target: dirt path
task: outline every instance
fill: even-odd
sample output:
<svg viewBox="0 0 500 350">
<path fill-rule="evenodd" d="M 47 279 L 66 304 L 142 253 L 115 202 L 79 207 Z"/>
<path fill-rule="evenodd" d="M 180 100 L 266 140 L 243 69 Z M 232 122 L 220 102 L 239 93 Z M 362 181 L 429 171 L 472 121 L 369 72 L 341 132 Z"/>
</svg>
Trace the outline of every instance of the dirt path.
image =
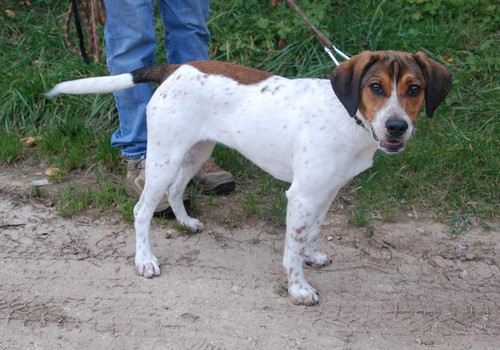
<svg viewBox="0 0 500 350">
<path fill-rule="evenodd" d="M 133 228 L 123 223 L 118 216 L 65 220 L 58 217 L 53 209 L 24 197 L 31 179 L 13 175 L 0 168 L 0 349 L 336 349 L 498 349 L 500 345 L 500 272 L 498 264 L 500 232 L 485 231 L 477 224 L 464 236 L 452 240 L 445 232 L 446 227 L 427 218 L 413 218 L 397 223 L 376 223 L 374 237 L 368 238 L 359 230 L 346 226 L 344 217 L 330 213 L 318 243 L 333 257 L 333 265 L 320 270 L 307 269 L 306 276 L 320 292 L 321 304 L 315 307 L 297 307 L 277 291 L 286 279 L 281 264 L 284 235 L 275 233 L 262 223 L 244 224 L 231 232 L 205 220 L 207 230 L 201 234 L 183 235 L 170 230 L 166 223 L 154 222 L 155 251 L 162 264 L 162 276 L 148 280 L 136 276 L 133 267 L 134 243 Z"/>
</svg>

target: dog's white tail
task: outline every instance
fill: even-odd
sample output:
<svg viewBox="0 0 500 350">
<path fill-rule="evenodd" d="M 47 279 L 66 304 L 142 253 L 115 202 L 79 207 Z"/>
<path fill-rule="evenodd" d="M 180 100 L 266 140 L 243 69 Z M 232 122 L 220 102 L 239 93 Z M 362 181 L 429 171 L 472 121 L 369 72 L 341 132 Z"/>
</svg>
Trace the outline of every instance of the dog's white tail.
<svg viewBox="0 0 500 350">
<path fill-rule="evenodd" d="M 56 85 L 44 95 L 51 97 L 61 94 L 83 94 L 108 93 L 133 87 L 141 83 L 146 83 L 151 82 L 159 84 L 165 80 L 172 71 L 176 69 L 179 65 L 154 65 L 147 67 L 138 69 L 132 72 L 111 76 L 90 78 L 86 78 L 63 82 Z"/>
<path fill-rule="evenodd" d="M 136 84 L 131 73 L 126 73 L 118 75 L 103 77 L 87 78 L 63 82 L 56 85 L 49 91 L 45 95 L 48 97 L 52 97 L 61 94 L 84 94 L 103 93 L 107 93 L 129 88 L 134 87 Z"/>
</svg>

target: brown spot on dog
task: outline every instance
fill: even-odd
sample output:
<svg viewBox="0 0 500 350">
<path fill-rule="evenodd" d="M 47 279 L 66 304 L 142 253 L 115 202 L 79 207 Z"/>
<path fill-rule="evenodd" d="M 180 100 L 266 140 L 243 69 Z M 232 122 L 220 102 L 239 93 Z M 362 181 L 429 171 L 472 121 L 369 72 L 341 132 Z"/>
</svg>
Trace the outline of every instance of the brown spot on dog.
<svg viewBox="0 0 500 350">
<path fill-rule="evenodd" d="M 306 227 L 305 225 L 302 226 L 294 230 L 298 233 L 296 234 L 299 234 L 299 236 Z"/>
<path fill-rule="evenodd" d="M 293 239 L 297 242 L 301 244 L 304 244 L 306 242 L 306 238 L 304 237 L 295 237 L 294 235 Z"/>
<path fill-rule="evenodd" d="M 360 102 L 358 107 L 364 118 L 371 122 L 375 119 L 377 111 L 379 111 L 389 98 L 394 87 L 392 76 L 389 76 L 382 67 L 378 66 L 375 72 L 370 73 L 370 79 L 363 80 L 361 87 L 361 95 Z M 373 93 L 371 86 L 374 84 L 378 84 L 381 88 L 381 93 Z"/>
<path fill-rule="evenodd" d="M 421 74 L 416 74 L 406 73 L 401 79 L 398 83 L 397 89 L 398 95 L 399 100 L 402 106 L 409 116 L 413 124 L 415 124 L 417 119 L 418 113 L 424 101 L 425 94 L 423 88 L 425 83 Z M 412 86 L 419 86 L 422 90 L 417 96 L 413 96 L 410 91 Z"/>
<path fill-rule="evenodd" d="M 205 74 L 204 78 L 213 74 L 226 76 L 244 85 L 251 85 L 256 84 L 274 75 L 264 71 L 231 63 L 207 60 L 205 61 L 197 61 L 185 63 L 196 68 Z M 143 81 L 139 82 L 145 82 L 144 79 L 149 79 L 148 82 L 154 82 L 161 83 L 171 74 L 181 66 L 180 64 L 171 64 L 169 65 L 156 65 L 146 77 L 143 77 Z M 159 76 L 153 77 L 154 74 L 158 74 Z"/>
</svg>

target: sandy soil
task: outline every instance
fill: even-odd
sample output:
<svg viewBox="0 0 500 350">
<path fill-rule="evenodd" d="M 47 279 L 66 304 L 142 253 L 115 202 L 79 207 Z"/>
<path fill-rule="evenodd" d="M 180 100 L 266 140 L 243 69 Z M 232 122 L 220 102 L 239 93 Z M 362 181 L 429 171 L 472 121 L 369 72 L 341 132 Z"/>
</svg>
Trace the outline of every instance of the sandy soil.
<svg viewBox="0 0 500 350">
<path fill-rule="evenodd" d="M 328 215 L 318 245 L 333 257 L 333 264 L 320 270 L 308 269 L 305 276 L 320 291 L 320 305 L 313 307 L 294 306 L 279 290 L 286 280 L 281 264 L 284 233 L 261 222 L 244 222 L 232 230 L 226 229 L 208 213 L 204 213 L 205 232 L 194 235 L 181 234 L 168 228 L 168 222 L 154 221 L 155 251 L 162 264 L 162 276 L 148 280 L 135 275 L 133 266 L 134 246 L 133 228 L 123 222 L 118 215 L 81 216 L 69 221 L 56 216 L 55 209 L 29 197 L 31 181 L 44 176 L 24 173 L 18 169 L 0 166 L 0 347 L 6 349 L 367 349 L 497 349 L 500 345 L 500 272 L 498 264 L 500 236 L 498 231 L 487 231 L 476 223 L 465 236 L 450 238 L 444 225 L 422 215 L 404 218 L 395 223 L 376 222 L 373 237 L 365 237 L 363 230 L 347 226 L 345 217 L 332 212 Z"/>
</svg>

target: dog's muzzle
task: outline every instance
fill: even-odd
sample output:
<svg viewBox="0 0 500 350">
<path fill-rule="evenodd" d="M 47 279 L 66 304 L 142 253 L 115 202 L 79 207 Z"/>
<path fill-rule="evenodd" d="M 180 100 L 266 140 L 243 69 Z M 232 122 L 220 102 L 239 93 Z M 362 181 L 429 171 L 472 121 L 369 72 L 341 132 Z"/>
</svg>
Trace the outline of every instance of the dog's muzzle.
<svg viewBox="0 0 500 350">
<path fill-rule="evenodd" d="M 407 122 L 404 120 L 395 118 L 391 118 L 387 120 L 385 126 L 386 134 L 383 139 L 379 139 L 372 127 L 372 134 L 373 138 L 377 141 L 380 149 L 387 153 L 398 153 L 404 150 L 405 146 L 405 141 L 404 137 L 409 127 Z"/>
</svg>

